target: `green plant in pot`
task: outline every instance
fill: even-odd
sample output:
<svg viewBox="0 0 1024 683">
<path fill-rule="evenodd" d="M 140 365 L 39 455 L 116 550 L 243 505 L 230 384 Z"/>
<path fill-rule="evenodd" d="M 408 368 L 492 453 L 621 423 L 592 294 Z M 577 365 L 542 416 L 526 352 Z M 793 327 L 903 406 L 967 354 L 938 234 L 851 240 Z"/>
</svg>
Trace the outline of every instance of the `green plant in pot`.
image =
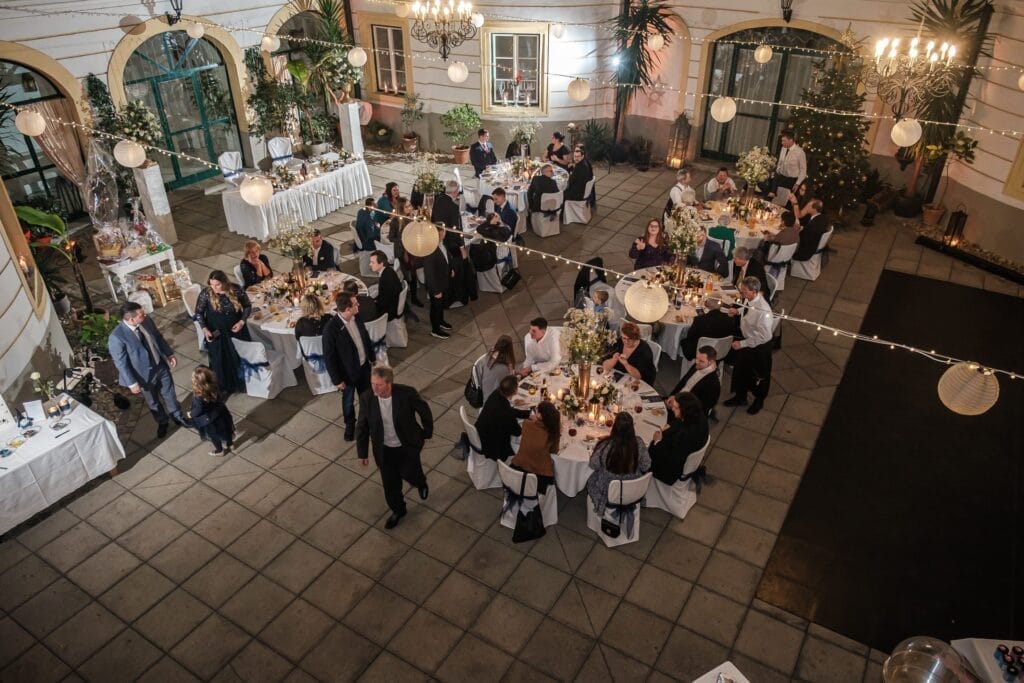
<svg viewBox="0 0 1024 683">
<path fill-rule="evenodd" d="M 401 112 L 401 118 L 403 130 L 402 144 L 405 152 L 413 153 L 417 150 L 419 142 L 419 136 L 413 129 L 414 124 L 423 118 L 424 103 L 415 92 L 405 95 Z"/>
<path fill-rule="evenodd" d="M 945 158 L 943 171 L 944 183 L 940 192 L 933 202 L 924 205 L 922 220 L 925 226 L 935 226 L 940 222 L 946 210 L 942 202 L 942 198 L 948 189 L 949 179 L 949 169 L 952 164 L 959 162 L 969 165 L 973 164 L 978 141 L 970 137 L 961 130 L 957 130 L 955 134 L 946 139 L 944 143 L 927 145 L 926 150 L 928 162 L 934 163 Z"/>
<path fill-rule="evenodd" d="M 25 225 L 45 228 L 50 232 L 51 238 L 48 242 L 34 241 L 29 244 L 35 250 L 47 250 L 52 253 L 59 254 L 72 266 L 81 295 L 84 309 L 86 313 L 91 313 L 97 310 L 94 305 L 83 275 L 76 252 L 76 242 L 70 235 L 63 219 L 57 215 L 44 212 L 29 206 L 17 206 L 15 212 L 19 218 Z"/>
<path fill-rule="evenodd" d="M 479 129 L 482 120 L 479 115 L 468 103 L 451 108 L 440 117 L 445 136 L 452 142 L 452 149 L 455 164 L 469 164 L 469 146 L 466 142 L 474 131 Z"/>
<path fill-rule="evenodd" d="M 393 129 L 381 121 L 376 120 L 372 120 L 367 124 L 367 128 L 372 138 L 379 144 L 386 146 L 390 144 L 393 133 Z"/>
<path fill-rule="evenodd" d="M 88 352 L 90 356 L 98 355 L 109 356 L 108 341 L 110 335 L 120 322 L 114 316 L 98 313 L 87 313 L 81 317 L 78 340 L 81 347 Z"/>
</svg>

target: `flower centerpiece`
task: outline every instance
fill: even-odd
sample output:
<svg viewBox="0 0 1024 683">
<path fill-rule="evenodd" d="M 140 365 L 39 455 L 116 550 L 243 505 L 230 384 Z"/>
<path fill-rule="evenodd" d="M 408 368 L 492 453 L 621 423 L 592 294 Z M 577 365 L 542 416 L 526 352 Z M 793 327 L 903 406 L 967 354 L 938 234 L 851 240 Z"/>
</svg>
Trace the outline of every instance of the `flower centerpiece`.
<svg viewBox="0 0 1024 683">
<path fill-rule="evenodd" d="M 419 193 L 425 198 L 432 198 L 436 194 L 444 191 L 444 184 L 440 178 L 440 171 L 435 159 L 435 154 L 425 153 L 413 166 L 414 183 L 413 188 L 414 193 Z M 414 199 L 414 206 L 417 205 Z"/>
<path fill-rule="evenodd" d="M 619 395 L 619 390 L 614 383 L 609 381 L 597 386 L 594 391 L 594 395 L 600 402 L 602 406 L 607 407 L 616 401 Z"/>
<path fill-rule="evenodd" d="M 162 146 L 164 142 L 164 135 L 156 115 L 140 100 L 132 100 L 117 115 L 115 132 L 146 146 Z"/>
<path fill-rule="evenodd" d="M 579 412 L 584 409 L 585 404 L 576 394 L 570 391 L 564 395 L 561 401 L 561 406 L 565 414 L 568 419 L 574 419 Z"/>
<path fill-rule="evenodd" d="M 307 284 L 305 291 L 306 294 L 312 294 L 316 296 L 321 296 L 327 292 L 328 288 L 327 284 L 321 281 L 314 281 Z"/>
<path fill-rule="evenodd" d="M 756 146 L 739 157 L 737 161 L 737 170 L 739 177 L 747 183 L 746 200 L 748 207 L 753 200 L 754 190 L 758 183 L 763 183 L 771 177 L 777 165 L 777 160 L 766 147 Z"/>
<path fill-rule="evenodd" d="M 592 364 L 600 361 L 605 355 L 609 346 L 615 342 L 615 334 L 608 327 L 609 311 L 599 313 L 583 309 L 570 309 L 566 312 L 563 328 L 563 341 L 570 362 L 578 365 L 578 372 L 573 387 L 578 397 L 584 398 L 588 395 L 590 388 L 590 369 Z"/>
<path fill-rule="evenodd" d="M 520 146 L 521 156 L 528 156 L 529 147 L 535 140 L 537 134 L 541 127 L 540 122 L 535 118 L 531 116 L 523 116 L 515 120 L 509 125 L 508 132 L 511 139 L 514 143 Z"/>
<path fill-rule="evenodd" d="M 681 284 L 685 273 L 685 267 L 687 256 L 696 249 L 698 235 L 702 230 L 698 211 L 692 206 L 681 204 L 675 206 L 665 222 L 666 234 L 666 243 L 676 255 L 676 284 Z"/>
<path fill-rule="evenodd" d="M 38 394 L 44 396 L 46 401 L 51 401 L 56 391 L 55 384 L 53 380 L 42 381 L 40 373 L 37 371 L 30 374 L 30 378 L 33 384 L 33 390 Z"/>
<path fill-rule="evenodd" d="M 300 291 L 305 289 L 305 270 L 303 266 L 302 259 L 313 253 L 310 241 L 312 234 L 311 228 L 291 213 L 282 217 L 279 221 L 279 228 L 277 234 L 268 240 L 268 246 L 277 250 L 284 255 L 292 259 L 293 263 L 292 273 Z"/>
<path fill-rule="evenodd" d="M 281 164 L 273 168 L 273 181 L 275 185 L 282 189 L 290 188 L 296 181 L 296 175 L 287 164 Z"/>
</svg>

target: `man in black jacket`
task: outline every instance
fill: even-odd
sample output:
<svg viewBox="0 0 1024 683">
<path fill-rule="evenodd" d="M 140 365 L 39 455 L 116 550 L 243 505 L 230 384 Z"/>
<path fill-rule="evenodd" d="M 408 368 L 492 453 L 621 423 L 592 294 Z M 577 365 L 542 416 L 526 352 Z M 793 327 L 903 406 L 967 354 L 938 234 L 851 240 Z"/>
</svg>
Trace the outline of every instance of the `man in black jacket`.
<svg viewBox="0 0 1024 683">
<path fill-rule="evenodd" d="M 353 441 L 356 420 L 354 402 L 355 396 L 369 388 L 372 353 L 372 344 L 364 324 L 358 317 L 359 305 L 357 297 L 340 290 L 335 296 L 336 314 L 325 324 L 322 335 L 324 360 L 331 380 L 342 394 L 342 405 L 345 424 L 344 440 Z"/>
<path fill-rule="evenodd" d="M 462 218 L 458 203 L 459 185 L 457 181 L 451 180 L 445 183 L 445 192 L 436 196 L 431 214 L 431 222 L 453 229 L 445 231 L 441 238 L 447 250 L 453 275 L 450 296 L 447 303 L 459 302 L 464 305 L 469 302 L 463 282 L 465 267 L 465 261 L 468 257 L 463 234 Z"/>
<path fill-rule="evenodd" d="M 362 463 L 366 466 L 371 444 L 374 458 L 380 472 L 386 501 L 392 513 L 385 524 L 385 529 L 393 529 L 406 513 L 406 504 L 403 495 L 403 479 L 417 489 L 421 499 L 427 499 L 429 492 L 420 457 L 424 442 L 433 436 L 433 417 L 429 406 L 413 387 L 394 383 L 393 370 L 385 365 L 373 368 L 369 389 L 360 394 L 359 421 L 357 427 L 357 454 Z"/>
<path fill-rule="evenodd" d="M 719 400 L 721 392 L 721 385 L 718 375 L 717 354 L 714 348 L 709 346 L 704 346 L 699 349 L 696 356 L 695 362 L 673 389 L 670 395 L 674 396 L 685 391 L 692 393 L 700 400 L 706 414 L 711 414 Z"/>
<path fill-rule="evenodd" d="M 493 391 L 484 403 L 475 425 L 479 434 L 483 453 L 489 460 L 505 460 L 514 454 L 511 444 L 511 438 L 523 434 L 518 420 L 529 417 L 529 411 L 514 408 L 510 402 L 518 387 L 518 379 L 513 375 L 508 375 L 500 381 L 497 391 Z"/>
<path fill-rule="evenodd" d="M 761 291 L 765 293 L 766 299 L 770 301 L 771 297 L 767 276 L 763 265 L 757 260 L 752 258 L 752 250 L 743 246 L 737 246 L 734 251 L 733 256 L 733 283 L 737 288 L 745 277 L 754 277 L 758 279 L 761 284 Z"/>
<path fill-rule="evenodd" d="M 528 204 L 531 212 L 536 212 L 541 211 L 541 203 L 542 195 L 559 192 L 557 183 L 553 177 L 554 172 L 552 164 L 545 164 L 537 174 L 531 180 L 527 193 Z M 549 216 L 555 212 L 549 211 L 544 213 Z"/>
<path fill-rule="evenodd" d="M 429 300 L 430 321 L 432 330 L 431 335 L 436 338 L 444 340 L 449 338 L 452 326 L 444 320 L 445 303 L 450 295 L 452 279 L 455 273 L 452 263 L 452 259 L 445 246 L 443 240 L 445 231 L 439 227 L 439 243 L 437 249 L 423 260 L 424 278 Z"/>
<path fill-rule="evenodd" d="M 795 261 L 806 261 L 811 259 L 816 252 L 821 238 L 829 229 L 827 217 L 821 213 L 822 203 L 819 199 L 813 199 L 809 204 L 810 217 L 801 220 L 802 227 L 799 233 L 799 243 L 797 249 L 792 258 Z"/>
<path fill-rule="evenodd" d="M 708 239 L 706 229 L 702 227 L 697 232 L 697 245 L 694 251 L 687 258 L 687 265 L 696 267 L 707 272 L 717 273 L 723 277 L 728 276 L 728 261 L 722 248 L 718 243 Z"/>
<path fill-rule="evenodd" d="M 388 316 L 388 321 L 398 318 L 398 306 L 401 289 L 401 282 L 396 272 L 388 264 L 387 256 L 383 251 L 377 250 L 371 254 L 370 263 L 370 268 L 379 278 L 378 291 L 376 301 L 376 309 L 378 314 L 386 312 Z"/>
<path fill-rule="evenodd" d="M 475 171 L 475 176 L 478 178 L 486 167 L 492 165 L 497 164 L 497 159 L 493 147 L 489 141 L 489 132 L 482 128 L 478 130 L 478 141 L 472 144 L 470 148 L 470 159 Z"/>
<path fill-rule="evenodd" d="M 690 327 L 685 338 L 681 344 L 682 353 L 687 360 L 693 360 L 697 350 L 697 345 L 701 337 L 716 339 L 733 336 L 737 331 L 737 324 L 735 319 L 720 310 L 721 303 L 715 299 L 709 299 L 705 304 L 707 310 L 704 314 L 696 317 Z"/>
<path fill-rule="evenodd" d="M 323 239 L 320 229 L 313 229 L 310 239 L 311 254 L 302 258 L 303 264 L 307 267 L 320 272 L 337 269 L 334 247 Z"/>
<path fill-rule="evenodd" d="M 578 146 L 573 150 L 573 164 L 564 196 L 565 200 L 581 201 L 587 199 L 586 194 L 586 185 L 593 177 L 593 171 L 589 162 L 585 158 L 585 153 L 582 147 Z"/>
</svg>

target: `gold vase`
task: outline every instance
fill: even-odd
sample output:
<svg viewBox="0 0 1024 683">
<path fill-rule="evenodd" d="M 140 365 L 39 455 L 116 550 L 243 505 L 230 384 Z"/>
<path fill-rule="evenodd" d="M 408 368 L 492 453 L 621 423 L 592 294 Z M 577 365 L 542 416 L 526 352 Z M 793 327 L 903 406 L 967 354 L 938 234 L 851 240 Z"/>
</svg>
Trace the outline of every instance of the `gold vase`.
<svg viewBox="0 0 1024 683">
<path fill-rule="evenodd" d="M 307 284 L 305 267 L 301 259 L 293 259 L 293 263 L 292 274 L 297 287 L 301 293 L 304 293 Z"/>
<path fill-rule="evenodd" d="M 682 254 L 676 254 L 676 264 L 675 279 L 674 283 L 677 288 L 681 288 L 684 286 L 686 278 L 686 255 Z"/>
<path fill-rule="evenodd" d="M 587 362 L 582 362 L 578 364 L 578 372 L 575 385 L 575 392 L 578 397 L 585 400 L 589 397 L 590 389 L 591 364 Z"/>
</svg>

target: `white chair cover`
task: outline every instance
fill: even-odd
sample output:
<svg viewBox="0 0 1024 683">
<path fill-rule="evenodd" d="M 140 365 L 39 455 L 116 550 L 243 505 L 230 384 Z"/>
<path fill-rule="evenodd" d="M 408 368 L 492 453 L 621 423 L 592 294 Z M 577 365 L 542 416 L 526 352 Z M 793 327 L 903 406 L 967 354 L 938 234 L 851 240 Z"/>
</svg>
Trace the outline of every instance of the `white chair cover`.
<svg viewBox="0 0 1024 683">
<path fill-rule="evenodd" d="M 382 251 L 386 256 L 389 264 L 393 264 L 395 260 L 395 248 L 393 244 L 382 242 L 378 240 L 375 240 L 374 245 L 376 250 Z"/>
<path fill-rule="evenodd" d="M 733 338 L 732 336 L 719 338 L 699 337 L 697 345 L 697 349 L 707 346 L 713 347 L 716 352 L 717 363 L 720 377 L 724 366 L 724 359 L 731 349 Z M 681 368 L 680 379 L 689 371 L 690 367 L 694 364 L 694 360 L 687 360 L 684 355 L 680 354 Z"/>
<path fill-rule="evenodd" d="M 385 340 L 388 322 L 386 311 L 376 319 L 366 323 L 367 332 L 373 345 L 373 349 L 374 361 L 388 366 L 389 362 L 387 351 L 387 345 Z"/>
<path fill-rule="evenodd" d="M 292 141 L 286 137 L 279 137 L 270 139 L 267 143 L 268 152 L 271 158 L 272 166 L 277 166 L 283 164 L 288 164 L 293 158 L 293 152 Z"/>
<path fill-rule="evenodd" d="M 482 200 L 484 204 L 484 208 L 483 215 L 485 216 L 495 211 L 495 206 L 494 202 L 492 198 L 485 199 L 487 200 Z M 517 226 L 508 226 L 514 229 Z M 479 212 L 479 206 L 477 206 L 478 214 Z"/>
<path fill-rule="evenodd" d="M 649 341 L 652 339 L 653 333 L 653 325 L 644 323 L 637 323 L 640 333 L 640 337 L 642 340 Z"/>
<path fill-rule="evenodd" d="M 534 233 L 541 237 L 546 237 L 560 234 L 560 224 L 557 213 L 549 218 L 548 218 L 541 212 L 546 211 L 558 211 L 563 203 L 563 192 L 554 193 L 545 193 L 541 195 L 541 211 L 530 213 L 531 227 Z"/>
<path fill-rule="evenodd" d="M 378 277 L 370 267 L 370 262 L 371 250 L 365 250 L 363 245 L 356 230 L 355 221 L 350 221 L 349 226 L 350 233 L 353 243 L 357 249 L 357 255 L 359 263 L 359 271 L 361 277 Z"/>
<path fill-rule="evenodd" d="M 578 223 L 589 223 L 592 217 L 592 213 L 588 201 L 593 191 L 595 180 L 592 178 L 585 186 L 584 200 L 566 200 L 564 203 L 563 224 Z"/>
<path fill-rule="evenodd" d="M 459 183 L 460 193 L 459 206 L 461 211 L 465 211 L 468 205 L 476 210 L 479 201 L 479 196 L 478 191 L 470 188 L 465 185 L 461 177 L 460 171 L 458 167 L 453 167 L 453 173 L 455 180 Z"/>
<path fill-rule="evenodd" d="M 790 276 L 813 281 L 819 277 L 821 272 L 821 253 L 827 245 L 834 232 L 834 228 L 830 228 L 820 239 L 816 252 L 808 261 L 792 261 L 790 264 Z"/>
<path fill-rule="evenodd" d="M 142 289 L 131 292 L 126 299 L 131 302 L 139 304 L 147 315 L 153 313 L 154 308 L 152 295 L 148 290 Z"/>
<path fill-rule="evenodd" d="M 766 273 L 766 279 L 769 291 L 766 296 L 766 300 L 770 303 L 773 301 L 774 297 L 778 290 L 778 281 L 775 277 L 768 273 Z"/>
<path fill-rule="evenodd" d="M 218 156 L 218 164 L 222 172 L 224 180 L 234 185 L 239 185 L 244 178 L 243 171 L 243 162 L 241 153 L 237 151 L 227 151 Z"/>
<path fill-rule="evenodd" d="M 631 534 L 627 534 L 626 524 L 622 520 L 618 512 L 610 506 L 606 507 L 604 517 L 609 520 L 620 525 L 620 535 L 616 538 L 612 538 L 603 533 L 601 529 L 601 518 L 593 511 L 593 500 L 587 495 L 587 524 L 590 529 L 596 532 L 607 547 L 614 547 L 639 540 L 640 522 L 640 503 L 647 492 L 652 479 L 651 473 L 647 473 L 639 478 L 625 481 L 617 479 L 610 481 L 608 489 L 608 500 L 610 504 L 618 505 L 620 501 L 623 506 L 633 505 L 634 520 Z"/>
<path fill-rule="evenodd" d="M 403 280 L 398 303 L 398 317 L 388 322 L 385 338 L 389 348 L 407 348 L 409 339 L 407 328 L 404 317 L 408 297 L 409 287 L 408 282 Z"/>
<path fill-rule="evenodd" d="M 774 276 L 777 283 L 772 293 L 777 294 L 785 289 L 785 281 L 793 255 L 798 247 L 797 243 L 783 246 L 777 245 L 772 245 L 768 253 L 766 261 L 766 273 L 770 276 Z"/>
<path fill-rule="evenodd" d="M 697 487 L 692 479 L 681 479 L 671 486 L 654 478 L 646 495 L 645 503 L 646 507 L 661 509 L 682 520 L 697 501 Z M 683 478 L 691 475 L 701 467 L 710 443 L 710 435 L 702 448 L 688 455 L 683 470 Z"/>
<path fill-rule="evenodd" d="M 789 200 L 791 192 L 787 187 L 778 187 L 776 190 L 776 194 L 772 201 L 773 204 L 783 207 L 785 207 L 789 204 Z"/>
<path fill-rule="evenodd" d="M 236 264 L 233 269 L 233 273 L 239 286 L 245 288 L 244 280 L 240 264 Z"/>
<path fill-rule="evenodd" d="M 462 422 L 471 447 L 467 460 L 467 473 L 475 488 L 479 490 L 501 487 L 501 481 L 498 471 L 497 461 L 486 458 L 482 452 L 482 443 L 475 425 L 469 419 L 465 407 L 460 405 L 459 411 Z"/>
<path fill-rule="evenodd" d="M 650 346 L 652 352 L 653 360 L 655 368 L 658 366 L 662 352 L 662 348 L 660 344 L 656 342 L 648 340 L 646 343 Z"/>
<path fill-rule="evenodd" d="M 332 383 L 326 367 L 323 356 L 322 336 L 305 336 L 298 339 L 299 346 L 302 359 L 302 366 L 307 383 L 313 395 L 335 392 L 337 387 Z"/>
<path fill-rule="evenodd" d="M 183 303 L 187 314 L 196 329 L 198 346 L 200 351 L 206 351 L 206 346 L 205 337 L 202 330 L 202 325 L 195 318 L 195 312 L 197 301 L 201 288 L 198 283 L 193 283 L 181 291 Z"/>
<path fill-rule="evenodd" d="M 248 371 L 244 371 L 247 395 L 260 398 L 274 398 L 285 388 L 297 385 L 297 381 L 292 371 L 288 369 L 283 353 L 267 349 L 262 343 L 243 341 L 233 337 L 232 342 L 245 368 L 246 363 L 254 367 Z"/>
<path fill-rule="evenodd" d="M 518 495 L 521 489 L 524 500 L 522 504 L 511 503 L 501 516 L 501 525 L 514 530 L 517 516 L 521 508 L 526 513 L 538 504 L 540 505 L 544 527 L 556 525 L 558 521 L 557 496 L 557 486 L 550 484 L 545 495 L 539 497 L 538 490 L 538 480 L 535 474 L 522 472 L 511 467 L 502 461 L 496 461 L 501 483 L 506 490 L 503 502 L 503 509 L 509 497 L 509 489 Z M 525 476 L 525 486 L 523 482 Z"/>
<path fill-rule="evenodd" d="M 614 287 L 604 282 L 599 281 L 592 284 L 589 289 L 589 293 L 592 299 L 595 291 L 607 291 L 608 299 L 606 306 L 610 306 L 612 313 L 611 317 L 613 325 L 618 326 L 619 322 L 626 316 L 625 304 L 617 297 Z"/>
</svg>

